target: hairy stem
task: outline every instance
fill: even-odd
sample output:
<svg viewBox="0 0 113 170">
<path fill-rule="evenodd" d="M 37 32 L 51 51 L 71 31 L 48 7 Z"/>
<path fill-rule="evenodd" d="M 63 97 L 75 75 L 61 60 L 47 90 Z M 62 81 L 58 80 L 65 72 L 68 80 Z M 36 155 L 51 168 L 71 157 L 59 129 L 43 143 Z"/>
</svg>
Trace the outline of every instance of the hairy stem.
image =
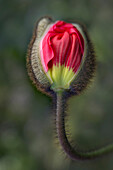
<svg viewBox="0 0 113 170">
<path fill-rule="evenodd" d="M 56 115 L 56 127 L 58 138 L 63 150 L 64 150 L 64 151 L 68 156 L 69 157 L 73 160 L 77 160 L 78 159 L 83 160 L 92 159 L 109 153 L 113 151 L 113 144 L 109 145 L 106 146 L 99 149 L 88 152 L 80 152 L 74 149 L 70 144 L 66 135 L 65 126 L 65 106 L 66 104 L 64 99 L 63 98 L 63 94 L 64 93 L 61 92 L 57 93 L 57 98 Z"/>
</svg>

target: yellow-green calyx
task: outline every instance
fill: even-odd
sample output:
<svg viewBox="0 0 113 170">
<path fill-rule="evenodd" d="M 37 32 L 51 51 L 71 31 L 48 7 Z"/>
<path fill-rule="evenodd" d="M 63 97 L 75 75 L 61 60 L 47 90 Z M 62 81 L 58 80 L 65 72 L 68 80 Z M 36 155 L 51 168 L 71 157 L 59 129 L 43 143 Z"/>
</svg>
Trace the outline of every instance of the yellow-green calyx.
<svg viewBox="0 0 113 170">
<path fill-rule="evenodd" d="M 60 63 L 57 67 L 57 65 L 55 66 L 54 64 L 52 68 L 48 70 L 47 75 L 50 80 L 52 85 L 51 88 L 55 91 L 62 91 L 64 89 L 69 89 L 70 84 L 74 78 L 75 76 L 75 72 L 74 74 L 73 69 L 69 69 L 67 66 L 66 68 L 63 64 L 61 67 Z"/>
</svg>

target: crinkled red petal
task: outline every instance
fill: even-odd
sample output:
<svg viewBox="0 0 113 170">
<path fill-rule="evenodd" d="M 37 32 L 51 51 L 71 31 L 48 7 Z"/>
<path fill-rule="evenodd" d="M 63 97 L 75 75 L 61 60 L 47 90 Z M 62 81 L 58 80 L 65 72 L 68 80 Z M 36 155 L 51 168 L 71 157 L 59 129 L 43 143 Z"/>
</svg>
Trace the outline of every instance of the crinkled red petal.
<svg viewBox="0 0 113 170">
<path fill-rule="evenodd" d="M 53 64 L 57 65 L 59 64 L 64 65 L 67 67 L 72 68 L 75 73 L 76 73 L 81 63 L 84 51 L 84 40 L 81 34 L 76 27 L 69 23 L 67 23 L 62 21 L 58 21 L 53 25 L 51 26 L 49 30 L 44 37 L 41 42 L 41 59 L 44 69 L 46 73 L 53 65 Z"/>
</svg>

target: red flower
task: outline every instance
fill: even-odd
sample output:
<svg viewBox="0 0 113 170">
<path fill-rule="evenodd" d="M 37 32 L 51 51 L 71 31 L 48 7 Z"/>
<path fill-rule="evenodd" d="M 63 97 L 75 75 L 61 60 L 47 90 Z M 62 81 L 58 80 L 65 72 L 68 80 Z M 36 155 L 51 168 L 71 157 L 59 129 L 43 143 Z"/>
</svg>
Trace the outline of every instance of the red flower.
<svg viewBox="0 0 113 170">
<path fill-rule="evenodd" d="M 62 21 L 58 21 L 54 24 L 53 24 L 45 35 L 41 42 L 41 58 L 42 62 L 45 72 L 47 72 L 53 65 L 59 65 L 57 64 L 63 65 L 66 67 L 72 68 L 75 74 L 80 66 L 84 51 L 84 40 L 81 34 L 74 25 Z"/>
<path fill-rule="evenodd" d="M 84 52 L 84 40 L 81 34 L 77 28 L 72 24 L 61 21 L 58 21 L 54 24 L 48 25 L 49 29 L 47 28 L 40 42 L 40 52 L 42 65 L 44 70 L 52 85 L 52 88 L 55 90 L 68 89 L 70 85 L 70 84 L 77 74 L 79 69 L 80 68 Z"/>
</svg>

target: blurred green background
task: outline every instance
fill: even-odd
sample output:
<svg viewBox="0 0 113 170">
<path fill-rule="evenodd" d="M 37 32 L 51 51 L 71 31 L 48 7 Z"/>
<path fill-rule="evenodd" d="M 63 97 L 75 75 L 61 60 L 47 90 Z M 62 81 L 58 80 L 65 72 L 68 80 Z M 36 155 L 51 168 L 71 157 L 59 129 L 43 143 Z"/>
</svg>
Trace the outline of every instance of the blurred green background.
<svg viewBox="0 0 113 170">
<path fill-rule="evenodd" d="M 40 17 L 47 15 L 52 16 L 54 20 L 65 19 L 74 19 L 83 22 L 86 26 L 93 42 L 95 47 L 97 58 L 97 70 L 96 75 L 92 84 L 81 96 L 75 97 L 69 100 L 69 107 L 68 111 L 70 116 L 68 121 L 69 127 L 74 143 L 83 150 L 87 150 L 100 147 L 113 141 L 113 112 L 112 114 L 113 106 L 113 29 L 113 0 L 56 0 L 10 0 L 12 1 L 4 0 L 0 0 L 0 170 L 113 170 L 113 154 L 91 161 L 77 161 L 73 162 L 66 158 L 56 143 L 54 136 L 53 115 L 51 111 L 51 99 L 37 91 L 35 87 L 32 84 L 28 77 L 26 67 L 26 54 L 28 45 L 31 38 L 33 29 L 36 22 Z"/>
</svg>

